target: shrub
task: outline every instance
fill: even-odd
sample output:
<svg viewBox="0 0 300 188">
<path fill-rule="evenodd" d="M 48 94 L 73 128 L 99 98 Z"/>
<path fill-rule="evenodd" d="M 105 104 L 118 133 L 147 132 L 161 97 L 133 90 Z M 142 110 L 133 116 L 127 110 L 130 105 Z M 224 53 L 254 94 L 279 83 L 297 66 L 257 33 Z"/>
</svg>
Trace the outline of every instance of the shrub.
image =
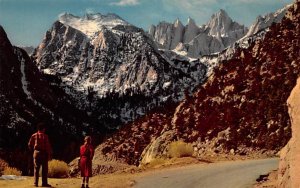
<svg viewBox="0 0 300 188">
<path fill-rule="evenodd" d="M 6 167 L 9 167 L 8 163 L 2 159 L 0 159 L 0 175 L 2 175 L 2 173 Z"/>
<path fill-rule="evenodd" d="M 48 167 L 48 177 L 55 178 L 61 178 L 68 177 L 69 169 L 68 165 L 66 165 L 68 164 L 62 161 L 53 159 L 53 160 L 50 161 L 48 165 L 49 169 Z"/>
<path fill-rule="evenodd" d="M 166 159 L 160 158 L 156 158 L 154 159 L 146 165 L 148 168 L 153 168 L 157 166 L 160 166 L 166 163 L 168 161 Z"/>
<path fill-rule="evenodd" d="M 5 167 L 5 169 L 3 171 L 3 175 L 12 175 L 21 176 L 22 174 L 22 172 L 16 168 L 12 167 Z"/>
<path fill-rule="evenodd" d="M 168 153 L 170 157 L 174 158 L 175 157 L 179 158 L 181 157 L 185 157 L 192 156 L 193 154 L 193 148 L 192 144 L 186 143 L 185 142 L 180 140 L 181 141 L 177 141 L 173 142 L 169 145 L 169 149 Z"/>
</svg>

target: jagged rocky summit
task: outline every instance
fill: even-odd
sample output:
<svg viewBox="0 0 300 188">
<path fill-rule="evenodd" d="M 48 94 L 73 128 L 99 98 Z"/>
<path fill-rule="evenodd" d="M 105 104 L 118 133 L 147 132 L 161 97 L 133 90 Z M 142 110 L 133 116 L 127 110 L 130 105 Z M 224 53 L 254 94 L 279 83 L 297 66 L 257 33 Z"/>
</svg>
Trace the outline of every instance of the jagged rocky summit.
<svg viewBox="0 0 300 188">
<path fill-rule="evenodd" d="M 220 11 L 212 15 L 211 20 L 205 25 L 198 26 L 192 18 L 188 18 L 187 24 L 184 26 L 178 18 L 173 24 L 164 21 L 159 23 L 157 26 L 151 25 L 148 32 L 149 34 L 157 44 L 160 49 L 171 50 L 179 54 L 194 58 L 200 58 L 203 56 L 210 55 L 214 53 L 218 53 L 231 46 L 238 40 L 248 38 L 269 27 L 272 23 L 276 23 L 280 22 L 289 6 L 289 5 L 273 13 L 270 13 L 263 16 L 258 16 L 254 23 L 250 27 L 250 29 L 232 20 L 225 11 L 221 9 Z"/>
<path fill-rule="evenodd" d="M 221 10 L 212 16 L 210 21 L 205 25 L 197 26 L 195 22 L 192 18 L 189 18 L 186 26 L 184 26 L 178 18 L 173 24 L 165 22 L 161 22 L 156 26 L 152 25 L 149 30 L 149 33 L 153 38 L 160 48 L 170 50 L 182 51 L 186 51 L 187 55 L 190 57 L 196 58 L 200 56 L 207 55 L 221 51 L 235 42 L 246 34 L 249 30 L 244 26 L 239 24 L 231 19 L 225 11 L 221 9 Z"/>
</svg>

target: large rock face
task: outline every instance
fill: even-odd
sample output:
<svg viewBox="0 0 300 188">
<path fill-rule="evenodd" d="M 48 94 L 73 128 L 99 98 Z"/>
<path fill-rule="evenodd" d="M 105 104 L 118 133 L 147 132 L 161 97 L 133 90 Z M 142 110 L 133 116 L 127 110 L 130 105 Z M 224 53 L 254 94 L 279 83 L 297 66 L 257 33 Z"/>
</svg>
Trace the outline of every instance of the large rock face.
<svg viewBox="0 0 300 188">
<path fill-rule="evenodd" d="M 197 26 L 195 22 L 192 18 L 188 18 L 187 25 L 186 24 L 184 34 L 183 38 L 183 41 L 181 42 L 185 43 L 189 43 L 191 41 L 199 34 L 200 30 L 198 26 Z"/>
<path fill-rule="evenodd" d="M 80 18 L 69 14 L 61 15 L 59 20 L 55 22 L 53 26 L 47 33 L 43 41 L 36 50 L 34 56 L 41 71 L 47 74 L 59 77 L 62 81 L 61 87 L 75 99 L 79 108 L 86 110 L 88 115 L 99 119 L 99 124 L 111 128 L 116 128 L 122 124 L 133 120 L 145 114 L 145 112 L 169 102 L 175 102 L 182 99 L 185 90 L 192 90 L 206 78 L 206 66 L 200 62 L 176 61 L 168 61 L 161 56 L 152 40 L 140 29 L 130 25 L 119 17 L 111 14 L 107 15 L 93 14 Z M 180 33 L 182 29 L 182 24 L 178 21 L 175 25 L 176 29 L 176 33 Z"/>
<path fill-rule="evenodd" d="M 219 52 L 223 50 L 230 45 L 242 37 L 247 33 L 248 29 L 245 27 L 232 20 L 224 10 L 220 10 L 220 11 L 212 16 L 210 21 L 205 25 L 198 27 L 193 19 L 189 18 L 186 26 L 182 26 L 181 22 L 177 19 L 173 24 L 165 22 L 161 22 L 156 26 L 150 26 L 149 33 L 153 38 L 160 48 L 171 50 L 182 48 L 179 46 L 184 46 L 184 49 L 189 57 L 197 57 L 214 53 Z"/>
<path fill-rule="evenodd" d="M 211 19 L 207 24 L 208 29 L 209 27 L 209 32 L 208 34 L 212 36 L 217 36 L 217 38 L 225 37 L 234 38 L 239 38 L 244 35 L 244 33 L 246 29 L 245 27 L 232 20 L 225 11 L 221 9 L 219 12 L 213 15 L 212 15 Z"/>
</svg>

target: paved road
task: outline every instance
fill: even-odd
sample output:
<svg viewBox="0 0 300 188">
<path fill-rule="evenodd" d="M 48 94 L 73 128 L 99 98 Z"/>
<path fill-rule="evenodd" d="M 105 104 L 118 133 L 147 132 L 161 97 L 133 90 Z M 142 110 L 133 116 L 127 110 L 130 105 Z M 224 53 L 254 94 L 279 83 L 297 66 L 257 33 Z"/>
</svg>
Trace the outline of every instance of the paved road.
<svg viewBox="0 0 300 188">
<path fill-rule="evenodd" d="M 136 178 L 136 188 L 247 188 L 252 187 L 259 175 L 266 174 L 271 171 L 277 169 L 279 161 L 279 159 L 275 158 L 270 159 L 239 161 L 230 162 L 214 163 L 202 165 L 194 165 L 190 166 L 164 170 L 157 172 L 148 174 L 142 177 Z"/>
</svg>

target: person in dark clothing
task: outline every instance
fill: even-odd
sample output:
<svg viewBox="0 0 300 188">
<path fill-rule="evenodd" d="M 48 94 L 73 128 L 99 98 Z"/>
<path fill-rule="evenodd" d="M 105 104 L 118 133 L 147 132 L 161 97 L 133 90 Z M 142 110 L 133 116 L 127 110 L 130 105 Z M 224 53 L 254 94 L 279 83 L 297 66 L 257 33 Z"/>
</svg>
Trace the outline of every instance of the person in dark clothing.
<svg viewBox="0 0 300 188">
<path fill-rule="evenodd" d="M 80 147 L 80 164 L 81 176 L 83 177 L 82 181 L 82 185 L 81 188 L 88 188 L 89 188 L 88 183 L 89 185 L 89 177 L 92 177 L 92 160 L 94 156 L 94 149 L 91 144 L 91 138 L 90 136 L 86 136 L 84 140 L 84 144 Z M 86 187 L 84 185 L 84 183 L 86 183 Z"/>
<path fill-rule="evenodd" d="M 51 157 L 52 152 L 51 145 L 50 146 L 48 135 L 45 134 L 45 125 L 42 123 L 38 123 L 37 126 L 38 131 L 32 135 L 28 143 L 29 150 L 33 150 L 33 154 L 34 174 L 34 185 L 38 188 L 39 172 L 40 167 L 42 167 L 42 187 L 50 187 L 52 186 L 48 184 L 47 175 L 48 177 L 48 161 Z"/>
</svg>

